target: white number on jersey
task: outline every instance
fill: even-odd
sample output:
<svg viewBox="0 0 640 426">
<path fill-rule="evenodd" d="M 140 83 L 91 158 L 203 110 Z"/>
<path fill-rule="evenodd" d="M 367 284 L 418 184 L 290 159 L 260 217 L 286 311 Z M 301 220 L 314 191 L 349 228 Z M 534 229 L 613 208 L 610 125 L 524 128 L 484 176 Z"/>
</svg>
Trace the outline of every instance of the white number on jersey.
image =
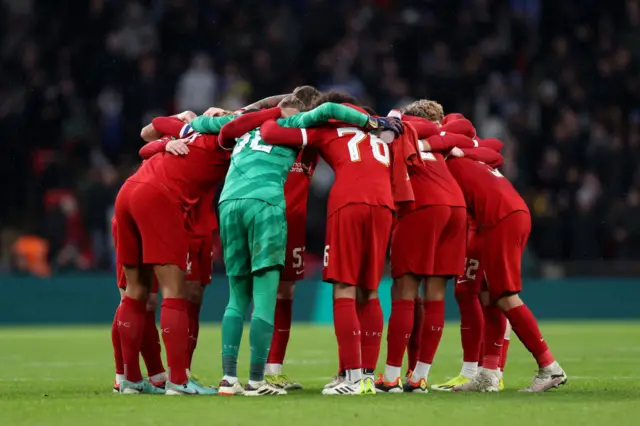
<svg viewBox="0 0 640 426">
<path fill-rule="evenodd" d="M 297 247 L 292 250 L 292 255 L 294 260 L 293 265 L 292 263 L 293 268 L 300 268 L 304 266 L 304 261 L 302 256 L 305 251 L 305 247 Z"/>
<path fill-rule="evenodd" d="M 493 175 L 499 178 L 503 178 L 504 177 L 499 170 L 491 168 L 490 171 Z"/>
<path fill-rule="evenodd" d="M 465 259 L 467 266 L 465 272 L 466 278 L 470 280 L 475 280 L 476 278 L 476 272 L 479 266 L 479 261 L 476 259 L 471 258 L 467 258 Z"/>
<path fill-rule="evenodd" d="M 378 161 L 386 166 L 390 166 L 390 151 L 388 145 L 376 135 L 371 133 L 366 133 L 359 129 L 350 127 L 348 128 L 341 128 L 337 129 L 338 135 L 341 137 L 346 135 L 353 134 L 347 145 L 349 150 L 350 158 L 352 162 L 357 162 L 361 161 L 361 155 L 359 145 L 368 135 L 370 138 L 370 144 L 372 151 L 373 157 Z"/>
<path fill-rule="evenodd" d="M 250 148 L 255 151 L 260 151 L 269 154 L 274 146 L 260 144 L 261 139 L 261 135 L 258 129 L 252 139 L 250 133 L 247 133 L 238 139 L 235 147 L 232 154 L 236 154 L 242 150 L 246 146 L 250 139 L 251 139 Z"/>
</svg>

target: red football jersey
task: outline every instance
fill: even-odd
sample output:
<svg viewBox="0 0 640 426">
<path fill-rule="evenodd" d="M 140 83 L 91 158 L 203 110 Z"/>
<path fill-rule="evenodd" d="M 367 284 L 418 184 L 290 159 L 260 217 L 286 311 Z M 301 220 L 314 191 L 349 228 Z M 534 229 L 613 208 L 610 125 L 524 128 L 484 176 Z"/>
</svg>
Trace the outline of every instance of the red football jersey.
<svg viewBox="0 0 640 426">
<path fill-rule="evenodd" d="M 221 148 L 218 144 L 216 135 L 195 133 L 190 137 L 189 154 L 182 156 L 177 156 L 166 152 L 158 153 L 142 163 L 137 172 L 128 179 L 132 181 L 148 183 L 162 190 L 171 198 L 180 204 L 186 213 L 202 197 L 214 192 L 215 186 L 225 178 L 230 161 L 230 152 Z"/>
<path fill-rule="evenodd" d="M 310 164 L 305 164 L 309 172 L 305 172 L 303 165 L 303 155 L 306 150 L 302 150 L 290 170 L 284 185 L 284 191 L 285 195 L 287 216 L 293 216 L 306 217 L 308 194 L 312 175 L 315 169 L 315 165 L 317 162 L 317 154 L 314 154 Z"/>
<path fill-rule="evenodd" d="M 261 133 L 265 141 L 272 144 L 311 146 L 316 148 L 320 155 L 335 172 L 335 180 L 330 193 L 328 203 L 328 216 L 345 205 L 360 203 L 384 206 L 394 209 L 391 185 L 391 156 L 389 146 L 380 138 L 359 128 L 342 123 L 333 123 L 320 127 L 304 129 L 294 128 L 282 128 L 272 119 L 261 125 Z"/>
<path fill-rule="evenodd" d="M 462 157 L 447 160 L 448 168 L 459 184 L 466 200 L 469 212 L 475 220 L 477 226 L 494 226 L 503 218 L 516 211 L 529 211 L 525 202 L 509 181 L 497 170 L 484 163 Z"/>
<path fill-rule="evenodd" d="M 415 199 L 413 203 L 404 203 L 399 206 L 399 216 L 408 212 L 421 207 L 433 205 L 441 205 L 455 207 L 466 207 L 465 198 L 463 193 L 455 178 L 453 177 L 446 164 L 443 155 L 439 153 L 422 152 L 421 157 L 424 164 L 409 167 L 409 175 Z"/>
<path fill-rule="evenodd" d="M 335 172 L 335 180 L 328 199 L 328 216 L 345 205 L 360 203 L 383 206 L 393 209 L 394 205 L 391 184 L 391 158 L 390 147 L 376 135 L 357 128 L 342 124 L 332 124 L 321 127 L 306 129 L 309 145 L 317 148 L 321 156 Z"/>
</svg>

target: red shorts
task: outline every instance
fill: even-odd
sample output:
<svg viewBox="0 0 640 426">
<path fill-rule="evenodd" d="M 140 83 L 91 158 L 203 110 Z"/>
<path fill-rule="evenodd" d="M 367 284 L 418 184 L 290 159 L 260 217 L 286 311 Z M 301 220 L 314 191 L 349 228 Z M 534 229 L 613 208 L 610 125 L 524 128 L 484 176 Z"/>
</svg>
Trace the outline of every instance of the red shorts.
<svg viewBox="0 0 640 426">
<path fill-rule="evenodd" d="M 465 269 L 462 274 L 459 274 L 456 281 L 456 286 L 464 286 L 464 291 L 478 295 L 482 290 L 486 290 L 486 285 L 483 265 L 481 258 L 483 247 L 482 234 L 480 234 L 476 228 L 468 231 L 465 265 Z"/>
<path fill-rule="evenodd" d="M 172 201 L 160 190 L 149 184 L 127 181 L 119 191 L 115 204 L 115 216 L 117 223 L 117 236 L 116 259 L 120 264 L 133 266 L 145 264 L 160 265 L 173 264 L 185 271 L 189 249 L 189 240 L 181 210 L 177 203 Z"/>
<path fill-rule="evenodd" d="M 391 244 L 391 271 L 393 279 L 408 274 L 423 276 L 454 276 L 462 273 L 464 266 L 464 258 L 466 242 L 467 212 L 465 208 L 444 206 L 426 206 L 413 211 L 398 219 L 394 229 Z"/>
<path fill-rule="evenodd" d="M 306 247 L 306 215 L 298 214 L 293 215 L 287 215 L 287 243 L 285 263 L 281 276 L 281 281 L 297 281 L 303 279 L 305 270 L 304 256 Z"/>
<path fill-rule="evenodd" d="M 214 254 L 214 245 L 213 234 L 199 237 L 192 237 L 189 241 L 189 257 L 187 263 L 186 270 L 185 281 L 197 281 L 203 286 L 207 285 L 211 282 Z"/>
<path fill-rule="evenodd" d="M 127 282 L 122 263 L 116 261 L 115 272 L 116 272 L 117 284 L 118 288 L 125 290 L 127 286 Z M 114 247 L 117 251 L 117 223 L 114 216 L 112 223 L 112 236 L 114 244 Z M 159 288 L 159 284 L 157 279 L 154 274 L 153 283 L 151 291 L 153 293 L 158 293 Z"/>
<path fill-rule="evenodd" d="M 517 211 L 505 217 L 496 226 L 489 228 L 481 229 L 483 247 L 482 256 L 483 267 L 491 300 L 496 300 L 506 295 L 517 294 L 522 290 L 521 263 L 523 254 L 531 229 L 531 220 L 529 212 Z"/>
<path fill-rule="evenodd" d="M 368 290 L 377 290 L 383 274 L 393 221 L 392 211 L 387 207 L 364 204 L 352 204 L 341 208 L 333 213 L 327 220 L 326 241 L 324 256 L 323 280 L 327 282 L 337 282 L 361 287 Z"/>
</svg>

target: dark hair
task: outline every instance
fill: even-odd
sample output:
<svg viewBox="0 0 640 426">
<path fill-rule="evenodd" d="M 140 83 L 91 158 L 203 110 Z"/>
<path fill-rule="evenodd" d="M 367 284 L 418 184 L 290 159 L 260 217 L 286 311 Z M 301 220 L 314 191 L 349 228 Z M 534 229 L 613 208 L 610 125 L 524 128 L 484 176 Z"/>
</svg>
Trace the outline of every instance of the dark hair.
<svg viewBox="0 0 640 426">
<path fill-rule="evenodd" d="M 368 106 L 362 106 L 362 108 L 365 112 L 371 116 L 378 116 L 377 112 L 372 108 Z"/>
<path fill-rule="evenodd" d="M 332 90 L 323 94 L 313 102 L 313 108 L 328 102 L 339 103 L 347 103 L 351 104 L 355 106 L 361 106 L 360 102 L 353 96 L 345 92 L 337 91 Z"/>
<path fill-rule="evenodd" d="M 279 104 L 280 107 L 293 108 L 298 109 L 296 110 L 302 111 L 306 108 L 303 102 L 298 98 L 292 95 L 288 95 L 287 97 L 282 100 Z"/>
<path fill-rule="evenodd" d="M 314 103 L 315 99 L 321 96 L 321 92 L 314 87 L 309 85 L 305 85 L 303 86 L 299 86 L 295 88 L 292 94 L 297 98 L 304 104 L 307 109 Z"/>
</svg>

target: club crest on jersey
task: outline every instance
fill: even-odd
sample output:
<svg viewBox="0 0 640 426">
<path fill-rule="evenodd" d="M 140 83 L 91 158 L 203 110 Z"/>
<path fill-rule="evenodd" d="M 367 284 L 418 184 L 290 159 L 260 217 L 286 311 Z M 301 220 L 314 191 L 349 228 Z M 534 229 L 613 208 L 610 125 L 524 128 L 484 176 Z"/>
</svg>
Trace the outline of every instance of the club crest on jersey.
<svg viewBox="0 0 640 426">
<path fill-rule="evenodd" d="M 295 162 L 290 169 L 289 172 L 299 173 L 303 173 L 304 171 L 303 167 L 301 162 Z"/>
</svg>

